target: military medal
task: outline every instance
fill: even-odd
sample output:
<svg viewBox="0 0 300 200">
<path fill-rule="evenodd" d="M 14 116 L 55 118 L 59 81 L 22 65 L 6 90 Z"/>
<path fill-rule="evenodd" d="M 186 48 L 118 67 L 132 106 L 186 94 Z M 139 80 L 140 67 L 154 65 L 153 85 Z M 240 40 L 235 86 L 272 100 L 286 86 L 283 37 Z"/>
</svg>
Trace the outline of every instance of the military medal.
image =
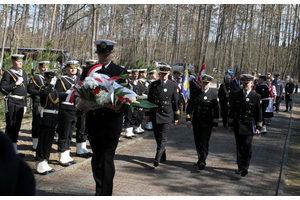
<svg viewBox="0 0 300 200">
<path fill-rule="evenodd" d="M 249 102 L 249 98 L 246 98 L 246 101 Z"/>
<path fill-rule="evenodd" d="M 204 96 L 204 100 L 207 100 L 207 96 Z"/>
<path fill-rule="evenodd" d="M 164 88 L 164 92 L 167 92 L 167 88 Z"/>
</svg>

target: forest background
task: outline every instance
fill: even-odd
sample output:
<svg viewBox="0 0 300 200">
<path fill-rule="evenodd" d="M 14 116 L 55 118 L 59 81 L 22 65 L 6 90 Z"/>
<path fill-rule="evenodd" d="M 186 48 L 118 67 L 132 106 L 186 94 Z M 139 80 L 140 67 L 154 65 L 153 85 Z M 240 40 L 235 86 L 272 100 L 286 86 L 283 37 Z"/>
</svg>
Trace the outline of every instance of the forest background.
<svg viewBox="0 0 300 200">
<path fill-rule="evenodd" d="M 116 41 L 114 62 L 129 69 L 136 68 L 148 68 L 154 66 L 154 61 L 163 61 L 172 65 L 178 62 L 183 62 L 184 58 L 195 67 L 195 72 L 198 73 L 204 59 L 205 59 L 207 73 L 212 74 L 217 72 L 222 74 L 229 69 L 250 73 L 255 71 L 262 74 L 269 72 L 276 72 L 281 74 L 282 79 L 291 76 L 300 81 L 300 41 L 299 4 L 0 4 L 0 47 L 7 47 L 11 49 L 10 53 L 1 52 L 1 60 L 5 59 L 3 65 L 9 66 L 10 62 L 9 54 L 17 53 L 16 48 L 48 48 L 68 50 L 71 54 L 71 60 L 96 59 L 94 40 L 101 39 L 108 39 Z M 46 59 L 51 59 L 53 66 L 57 57 L 50 54 L 40 53 L 37 60 Z M 34 60 L 29 52 L 25 58 L 25 69 L 29 70 Z"/>
</svg>

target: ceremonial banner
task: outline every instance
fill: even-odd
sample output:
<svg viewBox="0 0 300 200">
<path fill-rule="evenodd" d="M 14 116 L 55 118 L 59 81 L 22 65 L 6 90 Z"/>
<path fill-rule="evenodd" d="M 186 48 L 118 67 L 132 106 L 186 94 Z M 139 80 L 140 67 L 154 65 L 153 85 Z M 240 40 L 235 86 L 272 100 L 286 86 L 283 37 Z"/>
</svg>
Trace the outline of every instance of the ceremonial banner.
<svg viewBox="0 0 300 200">
<path fill-rule="evenodd" d="M 201 79 L 201 75 L 205 74 L 206 73 L 205 58 L 203 55 L 203 59 L 202 66 L 199 72 L 198 79 L 198 83 L 200 87 Z"/>
<path fill-rule="evenodd" d="M 185 102 L 186 104 L 188 100 L 189 97 L 190 99 L 190 91 L 189 80 L 188 67 L 186 61 L 184 64 L 184 69 L 183 78 L 182 85 L 181 89 L 182 87 L 182 92 Z"/>
</svg>

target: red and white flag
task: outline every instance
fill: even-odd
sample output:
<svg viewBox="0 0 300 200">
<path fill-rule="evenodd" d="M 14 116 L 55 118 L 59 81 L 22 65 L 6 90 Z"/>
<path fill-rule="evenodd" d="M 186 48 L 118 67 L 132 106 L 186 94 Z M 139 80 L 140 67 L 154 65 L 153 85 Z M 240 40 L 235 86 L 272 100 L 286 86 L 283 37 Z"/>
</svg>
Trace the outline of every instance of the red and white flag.
<svg viewBox="0 0 300 200">
<path fill-rule="evenodd" d="M 201 75 L 205 74 L 206 72 L 205 73 L 206 69 L 205 64 L 205 59 L 203 58 L 202 66 L 199 72 L 198 79 L 198 83 L 200 87 L 201 79 Z"/>
</svg>

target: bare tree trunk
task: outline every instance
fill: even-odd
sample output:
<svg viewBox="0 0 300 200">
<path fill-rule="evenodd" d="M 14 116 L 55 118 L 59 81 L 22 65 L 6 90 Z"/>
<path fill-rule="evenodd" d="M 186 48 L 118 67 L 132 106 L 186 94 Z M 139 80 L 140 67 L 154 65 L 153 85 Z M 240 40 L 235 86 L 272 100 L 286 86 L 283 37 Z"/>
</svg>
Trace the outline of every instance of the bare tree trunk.
<svg viewBox="0 0 300 200">
<path fill-rule="evenodd" d="M 108 32 L 107 39 L 111 39 L 109 40 L 113 39 L 113 33 L 115 18 L 115 5 L 112 4 L 111 7 L 111 13 L 110 17 L 109 28 Z"/>
<path fill-rule="evenodd" d="M 0 61 L 2 67 L 0 68 L 2 69 L 7 66 L 3 66 L 4 50 L 5 45 L 6 47 L 6 37 L 8 26 L 8 4 L 4 5 L 7 7 L 3 10 L 6 10 L 5 15 L 5 22 L 6 20 L 5 24 L 6 24 L 4 27 L 4 31 L 2 43 L 2 47 Z"/>
<path fill-rule="evenodd" d="M 233 25 L 230 31 L 231 32 L 230 35 L 231 33 L 230 40 L 229 56 L 229 62 L 228 66 L 230 66 L 230 68 L 233 68 L 235 61 L 234 63 L 233 48 L 233 40 L 235 29 L 236 18 L 237 12 L 239 5 L 235 5 L 235 13 L 233 19 L 233 23 L 232 23 Z"/>
<path fill-rule="evenodd" d="M 178 4 L 176 7 L 176 12 L 175 27 L 173 33 L 173 47 L 172 62 L 171 64 L 173 65 L 176 61 L 175 61 L 177 58 L 176 53 L 178 37 L 178 20 L 179 22 L 178 18 L 179 6 Z"/>
<path fill-rule="evenodd" d="M 264 37 L 264 21 L 265 13 L 264 15 L 265 9 L 265 4 L 262 5 L 262 9 L 261 13 L 262 11 L 261 17 L 262 15 L 261 20 L 261 31 L 260 38 L 259 51 L 258 56 L 257 71 L 259 71 L 261 67 L 259 66 L 261 65 L 262 53 L 261 54 L 262 50 L 262 45 Z"/>
<path fill-rule="evenodd" d="M 44 44 L 45 33 L 46 29 L 46 23 L 48 8 L 48 4 L 45 4 L 45 9 L 43 23 L 42 29 L 41 44 L 40 43 L 41 47 L 42 47 L 46 46 Z"/>
<path fill-rule="evenodd" d="M 243 71 L 243 67 L 244 61 L 243 63 L 245 51 L 246 45 L 246 37 L 247 27 L 248 21 L 249 9 L 249 5 L 247 5 L 246 13 L 245 24 L 243 39 L 243 45 L 241 58 L 240 71 Z"/>
<path fill-rule="evenodd" d="M 95 41 L 96 31 L 95 33 L 96 29 L 95 31 L 96 27 L 96 13 L 97 9 L 96 11 L 97 8 L 96 4 L 93 4 L 92 7 L 93 11 L 92 9 L 92 31 L 91 46 L 91 55 L 93 60 L 94 58 L 94 56 L 95 46 L 93 42 Z"/>
<path fill-rule="evenodd" d="M 57 4 L 54 4 L 53 12 L 52 17 L 50 28 L 48 41 L 49 39 L 49 42 L 52 38 L 53 27 L 55 18 Z"/>
<path fill-rule="evenodd" d="M 182 60 L 184 56 L 185 57 L 187 56 L 185 55 L 181 56 L 181 38 L 182 32 L 183 16 L 184 4 L 181 4 L 180 15 L 179 23 L 178 36 L 178 40 L 177 51 L 176 56 L 177 60 Z"/>
</svg>

